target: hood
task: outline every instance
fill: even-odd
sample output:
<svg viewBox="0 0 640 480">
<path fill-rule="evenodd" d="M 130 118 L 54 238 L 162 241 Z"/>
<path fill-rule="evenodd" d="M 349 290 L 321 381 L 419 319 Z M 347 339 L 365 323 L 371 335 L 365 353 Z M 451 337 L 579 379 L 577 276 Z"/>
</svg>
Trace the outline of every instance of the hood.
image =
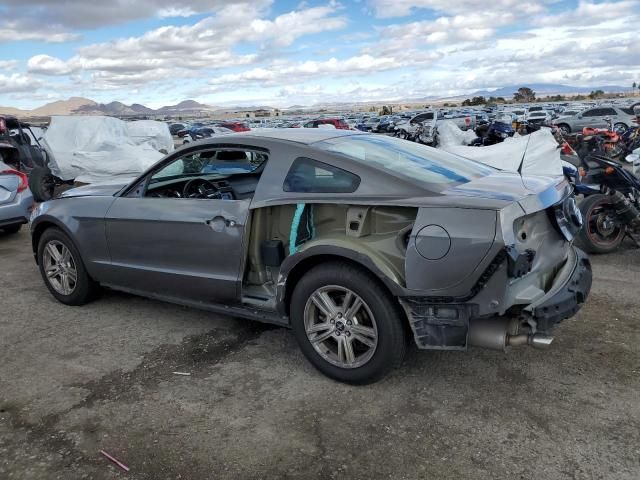
<svg viewBox="0 0 640 480">
<path fill-rule="evenodd" d="M 68 198 L 92 196 L 113 196 L 123 188 L 129 184 L 129 182 L 124 183 L 120 182 L 118 183 L 108 183 L 92 184 L 71 189 L 61 193 L 57 198 Z"/>
</svg>

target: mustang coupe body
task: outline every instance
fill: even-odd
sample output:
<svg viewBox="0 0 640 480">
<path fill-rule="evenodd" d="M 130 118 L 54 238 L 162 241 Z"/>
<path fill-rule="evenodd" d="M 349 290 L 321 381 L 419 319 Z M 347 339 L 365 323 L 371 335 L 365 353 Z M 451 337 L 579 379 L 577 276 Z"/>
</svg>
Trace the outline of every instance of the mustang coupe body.
<svg viewBox="0 0 640 480">
<path fill-rule="evenodd" d="M 59 301 L 73 306 L 87 303 L 101 286 L 222 313 L 291 327 L 304 354 L 321 372 L 346 383 L 367 383 L 376 380 L 401 363 L 409 337 L 421 348 L 463 350 L 470 345 L 502 349 L 517 345 L 548 346 L 554 325 L 575 314 L 586 299 L 592 282 L 589 259 L 571 243 L 582 222 L 569 183 L 562 178 L 525 176 L 500 171 L 430 147 L 390 137 L 346 131 L 315 129 L 264 130 L 207 138 L 175 151 L 128 185 L 92 185 L 72 189 L 34 209 L 31 221 L 34 254 L 47 287 Z"/>
</svg>

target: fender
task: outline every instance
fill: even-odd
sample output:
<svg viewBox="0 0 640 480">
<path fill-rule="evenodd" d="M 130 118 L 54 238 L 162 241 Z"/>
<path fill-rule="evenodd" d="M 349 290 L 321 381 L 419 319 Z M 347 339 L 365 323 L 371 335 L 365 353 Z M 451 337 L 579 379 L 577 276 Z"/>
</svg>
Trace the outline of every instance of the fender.
<svg viewBox="0 0 640 480">
<path fill-rule="evenodd" d="M 38 265 L 37 253 L 38 247 L 38 242 L 42 232 L 40 231 L 39 226 L 44 223 L 52 225 L 61 230 L 70 238 L 74 238 L 70 230 L 65 224 L 55 217 L 44 214 L 39 214 L 31 224 L 30 227 L 32 246 L 35 261 Z"/>
<path fill-rule="evenodd" d="M 358 264 L 378 277 L 390 291 L 395 296 L 403 296 L 406 292 L 405 288 L 402 286 L 403 282 L 394 271 L 382 259 L 376 258 L 375 260 L 370 256 L 366 254 L 357 252 L 352 249 L 339 246 L 323 244 L 325 245 L 315 245 L 304 249 L 293 255 L 288 256 L 282 263 L 278 277 L 276 292 L 276 307 L 278 312 L 282 315 L 287 315 L 287 287 L 290 274 L 295 270 L 297 266 L 306 261 L 315 257 L 325 256 L 340 257 Z"/>
</svg>

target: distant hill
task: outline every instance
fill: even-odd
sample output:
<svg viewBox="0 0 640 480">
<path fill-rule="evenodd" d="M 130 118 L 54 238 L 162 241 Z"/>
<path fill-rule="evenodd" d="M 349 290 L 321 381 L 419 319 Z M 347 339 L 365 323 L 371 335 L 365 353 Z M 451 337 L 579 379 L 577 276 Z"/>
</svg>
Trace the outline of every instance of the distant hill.
<svg viewBox="0 0 640 480">
<path fill-rule="evenodd" d="M 530 84 L 525 83 L 518 85 L 514 85 L 501 87 L 494 90 L 484 89 L 486 90 L 478 90 L 466 96 L 489 96 L 511 98 L 518 88 L 525 86 L 531 88 L 538 96 L 542 95 L 567 94 L 586 94 L 596 90 L 601 90 L 607 93 L 625 93 L 629 91 L 629 87 L 626 88 L 621 86 L 610 85 L 587 87 L 580 87 L 558 84 L 547 84 L 543 83 L 535 84 Z"/>
<path fill-rule="evenodd" d="M 166 115 L 178 116 L 198 114 L 202 112 L 213 112 L 218 108 L 199 103 L 193 100 L 186 100 L 172 106 L 165 106 L 156 110 L 141 104 L 127 105 L 119 101 L 115 101 L 105 104 L 81 97 L 73 97 L 67 100 L 52 102 L 32 110 L 23 110 L 10 107 L 0 107 L 0 114 L 13 115 L 24 117 L 46 117 L 54 115 L 96 115 L 119 116 Z"/>
</svg>

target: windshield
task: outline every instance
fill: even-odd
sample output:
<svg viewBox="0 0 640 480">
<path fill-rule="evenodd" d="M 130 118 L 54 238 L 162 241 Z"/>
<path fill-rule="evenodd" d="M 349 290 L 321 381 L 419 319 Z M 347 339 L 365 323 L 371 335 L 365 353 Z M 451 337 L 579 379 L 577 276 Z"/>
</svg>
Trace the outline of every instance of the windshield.
<svg viewBox="0 0 640 480">
<path fill-rule="evenodd" d="M 392 137 L 373 135 L 352 135 L 354 136 L 332 138 L 313 145 L 323 150 L 343 155 L 362 163 L 373 164 L 394 174 L 412 178 L 421 182 L 450 186 L 454 184 L 466 183 L 475 178 L 488 175 L 496 170 L 471 160 L 420 144 Z"/>
<path fill-rule="evenodd" d="M 201 151 L 189 154 L 179 158 L 173 161 L 155 173 L 150 179 L 150 183 L 154 183 L 182 176 L 196 176 L 214 174 L 224 176 L 241 173 L 250 173 L 256 171 L 267 159 L 267 155 L 263 153 L 257 152 L 230 150 L 212 150 L 210 151 Z"/>
</svg>

